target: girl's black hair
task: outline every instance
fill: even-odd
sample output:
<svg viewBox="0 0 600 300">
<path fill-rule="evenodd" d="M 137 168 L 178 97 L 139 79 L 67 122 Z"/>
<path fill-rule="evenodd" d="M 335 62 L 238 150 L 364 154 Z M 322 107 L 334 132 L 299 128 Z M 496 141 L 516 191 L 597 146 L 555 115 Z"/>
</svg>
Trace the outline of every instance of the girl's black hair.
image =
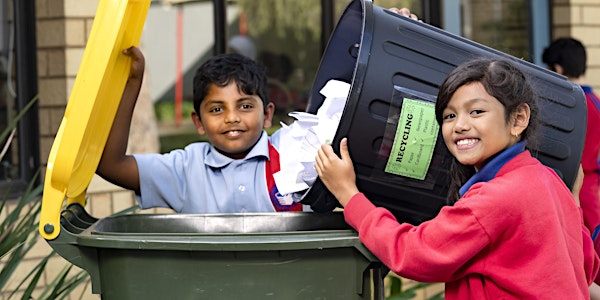
<svg viewBox="0 0 600 300">
<path fill-rule="evenodd" d="M 248 95 L 256 95 L 262 99 L 265 110 L 269 102 L 266 72 L 264 67 L 253 60 L 240 54 L 232 53 L 227 53 L 214 56 L 200 66 L 197 70 L 193 80 L 193 101 L 194 109 L 199 116 L 200 114 L 200 104 L 207 95 L 210 85 L 213 84 L 219 87 L 224 87 L 233 81 L 236 83 L 241 92 Z"/>
<path fill-rule="evenodd" d="M 521 140 L 527 140 L 527 148 L 530 149 L 535 146 L 535 132 L 537 125 L 538 108 L 534 91 L 525 74 L 514 64 L 506 60 L 498 60 L 481 58 L 469 61 L 460 65 L 449 74 L 440 87 L 435 107 L 436 121 L 442 126 L 443 111 L 456 91 L 461 87 L 469 83 L 478 82 L 482 84 L 488 94 L 499 100 L 505 109 L 505 121 L 509 122 L 512 114 L 516 111 L 521 104 L 527 104 L 530 108 L 530 115 L 529 126 L 521 133 Z M 467 166 L 460 163 L 454 157 L 450 170 L 450 184 L 448 194 L 448 204 L 453 204 L 460 198 L 459 190 L 475 172 L 474 166 Z"/>
</svg>

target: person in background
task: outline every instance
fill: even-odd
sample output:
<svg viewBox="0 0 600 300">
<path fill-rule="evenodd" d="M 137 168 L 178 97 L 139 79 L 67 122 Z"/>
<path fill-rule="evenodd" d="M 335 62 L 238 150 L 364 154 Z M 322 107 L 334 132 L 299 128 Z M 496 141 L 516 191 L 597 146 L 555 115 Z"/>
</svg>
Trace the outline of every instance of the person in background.
<svg viewBox="0 0 600 300">
<path fill-rule="evenodd" d="M 257 52 L 255 44 L 253 40 L 249 37 L 245 35 L 236 35 L 228 40 L 227 51 L 229 53 L 237 53 L 245 56 L 255 61 L 257 57 Z"/>
<path fill-rule="evenodd" d="M 579 194 L 579 198 L 585 224 L 592 233 L 593 231 L 593 237 L 597 237 L 600 223 L 600 204 L 599 189 L 600 181 L 598 157 L 600 153 L 600 102 L 598 97 L 590 86 L 585 83 L 585 75 L 587 64 L 587 55 L 585 47 L 579 40 L 569 37 L 562 37 L 555 40 L 543 51 L 542 60 L 547 66 L 551 70 L 567 77 L 567 79 L 581 86 L 586 97 L 587 111 L 587 126 L 584 147 L 581 162 L 584 174 L 583 181 Z M 600 277 L 590 289 L 592 299 L 600 299 L 600 286 L 596 283 L 600 282 Z"/>
<path fill-rule="evenodd" d="M 587 59 L 585 48 L 581 42 L 575 39 L 568 37 L 563 37 L 555 40 L 545 49 L 542 56 L 542 60 L 548 67 L 551 70 L 567 77 L 567 79 L 581 86 L 585 94 L 587 105 L 587 124 L 585 142 L 581 162 L 584 173 L 583 184 L 580 191 L 579 196 L 585 224 L 592 233 L 600 223 L 600 207 L 599 186 L 600 182 L 598 158 L 600 151 L 600 101 L 593 91 L 591 86 L 585 84 L 586 59 Z"/>
<path fill-rule="evenodd" d="M 294 119 L 287 114 L 291 111 L 304 111 L 306 100 L 299 97 L 299 93 L 289 86 L 289 80 L 294 70 L 291 59 L 285 54 L 277 54 L 270 51 L 261 51 L 256 60 L 266 68 L 269 94 L 270 101 L 275 105 L 274 123 L 278 124 L 282 121 L 287 124 L 291 123 Z"/>
<path fill-rule="evenodd" d="M 450 173 L 449 206 L 444 206 L 436 217 L 417 226 L 398 222 L 389 210 L 374 206 L 357 188 L 355 174 L 346 138 L 342 139 L 340 146 L 341 159 L 329 144 L 322 145 L 317 154 L 315 165 L 319 177 L 344 208 L 345 221 L 358 231 L 360 240 L 387 266 L 399 276 L 423 282 L 445 282 L 445 299 L 589 299 L 589 288 L 600 267 L 600 259 L 594 249 L 590 234 L 583 222 L 574 195 L 555 172 L 532 156 L 528 148 L 534 144 L 538 109 L 533 90 L 523 72 L 510 62 L 502 60 L 477 59 L 460 65 L 448 75 L 439 90 L 435 111 L 445 144 L 454 158 Z"/>
</svg>

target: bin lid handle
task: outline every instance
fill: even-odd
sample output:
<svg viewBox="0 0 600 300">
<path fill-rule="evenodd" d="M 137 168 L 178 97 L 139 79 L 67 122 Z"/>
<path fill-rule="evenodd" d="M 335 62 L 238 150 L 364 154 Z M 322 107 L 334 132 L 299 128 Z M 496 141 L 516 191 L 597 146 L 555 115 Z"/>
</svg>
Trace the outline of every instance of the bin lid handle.
<svg viewBox="0 0 600 300">
<path fill-rule="evenodd" d="M 49 155 L 45 179 L 39 228 L 40 235 L 49 241 L 57 237 L 60 231 L 60 213 L 65 197 L 77 202 L 85 201 L 86 190 L 96 170 L 116 113 L 129 73 L 131 59 L 122 53 L 123 49 L 138 45 L 151 0 L 100 0 L 96 12 L 90 34 L 64 115 Z"/>
</svg>

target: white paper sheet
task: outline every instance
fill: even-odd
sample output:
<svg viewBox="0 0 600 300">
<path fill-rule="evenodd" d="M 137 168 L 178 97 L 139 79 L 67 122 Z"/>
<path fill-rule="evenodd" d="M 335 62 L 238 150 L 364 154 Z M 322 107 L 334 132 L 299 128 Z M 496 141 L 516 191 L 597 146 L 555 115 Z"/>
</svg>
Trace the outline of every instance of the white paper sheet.
<svg viewBox="0 0 600 300">
<path fill-rule="evenodd" d="M 282 124 L 279 134 L 280 142 L 279 152 L 280 158 L 280 171 L 273 175 L 280 194 L 287 195 L 305 190 L 311 186 L 317 178 L 317 174 L 314 168 L 315 157 L 320 146 L 333 140 L 343 113 L 350 88 L 350 84 L 336 80 L 330 80 L 319 92 L 326 97 L 316 115 L 303 112 L 292 112 L 288 115 L 296 119 L 291 125 Z M 299 201 L 296 196 L 293 201 Z"/>
</svg>

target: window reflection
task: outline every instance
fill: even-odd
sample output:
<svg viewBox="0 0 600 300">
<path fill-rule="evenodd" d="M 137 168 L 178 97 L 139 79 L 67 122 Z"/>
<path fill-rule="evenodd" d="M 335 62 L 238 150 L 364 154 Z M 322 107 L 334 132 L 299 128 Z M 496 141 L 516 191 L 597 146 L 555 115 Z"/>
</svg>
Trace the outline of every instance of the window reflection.
<svg viewBox="0 0 600 300">
<path fill-rule="evenodd" d="M 228 49 L 253 57 L 266 67 L 270 91 L 269 95 L 276 108 L 274 119 L 274 124 L 279 124 L 280 120 L 287 123 L 291 121 L 286 113 L 297 110 L 303 111 L 308 100 L 313 79 L 319 64 L 321 53 L 320 37 L 321 33 L 321 0 L 288 1 L 272 0 L 240 0 L 228 6 L 228 10 L 238 8 L 238 13 L 233 15 L 228 30 Z"/>
<path fill-rule="evenodd" d="M 288 123 L 292 121 L 286 114 L 291 111 L 304 111 L 320 61 L 322 52 L 321 36 L 322 24 L 322 0 L 239 0 L 234 2 L 229 2 L 228 11 L 237 10 L 230 18 L 228 32 L 228 49 L 252 56 L 256 54 L 256 60 L 262 63 L 266 68 L 269 79 L 270 99 L 277 106 L 273 124 L 277 125 L 281 121 Z M 414 13 L 419 13 L 420 1 L 414 0 L 378 0 L 376 4 L 383 7 L 409 7 Z M 334 21 L 337 21 L 348 4 L 349 0 L 333 0 Z"/>
<path fill-rule="evenodd" d="M 8 125 L 14 115 L 14 110 L 13 105 L 15 100 L 13 86 L 10 80 L 14 78 L 12 70 L 14 62 L 9 52 L 12 48 L 11 42 L 13 41 L 11 31 L 12 25 L 9 19 L 8 4 L 3 1 L 0 4 L 2 10 L 0 13 L 0 134 L 9 134 L 5 137 L 0 139 L 0 181 L 14 179 L 18 178 L 18 169 L 15 163 L 15 141 L 11 141 L 12 135 L 7 130 Z"/>
<path fill-rule="evenodd" d="M 528 0 L 461 0 L 461 6 L 463 19 L 462 30 L 462 35 L 467 38 L 509 54 L 516 57 L 531 61 L 529 45 L 529 32 L 528 27 L 529 21 Z"/>
</svg>

